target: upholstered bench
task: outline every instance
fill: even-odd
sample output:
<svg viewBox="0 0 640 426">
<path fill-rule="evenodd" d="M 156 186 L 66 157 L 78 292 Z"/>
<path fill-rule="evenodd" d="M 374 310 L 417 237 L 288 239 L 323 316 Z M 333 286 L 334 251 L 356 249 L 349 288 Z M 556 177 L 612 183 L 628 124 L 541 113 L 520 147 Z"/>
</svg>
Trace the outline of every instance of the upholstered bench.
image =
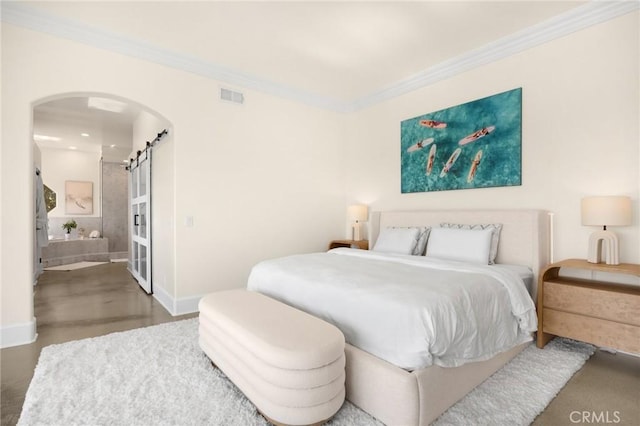
<svg viewBox="0 0 640 426">
<path fill-rule="evenodd" d="M 199 304 L 199 345 L 212 361 L 247 397 L 269 421 L 276 424 L 291 425 L 306 425 L 322 423 L 335 414 L 343 404 L 345 397 L 345 343 L 343 334 L 333 325 L 259 293 L 245 290 L 230 290 L 210 294 L 202 298 Z"/>
</svg>

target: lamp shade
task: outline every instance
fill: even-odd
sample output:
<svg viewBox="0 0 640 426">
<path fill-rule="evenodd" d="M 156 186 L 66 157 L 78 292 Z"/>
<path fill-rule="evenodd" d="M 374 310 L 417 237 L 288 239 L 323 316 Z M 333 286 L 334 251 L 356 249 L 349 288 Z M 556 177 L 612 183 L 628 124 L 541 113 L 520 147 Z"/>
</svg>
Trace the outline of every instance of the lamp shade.
<svg viewBox="0 0 640 426">
<path fill-rule="evenodd" d="M 597 196 L 593 197 L 586 197 L 582 199 L 581 206 L 581 213 L 582 225 L 591 226 L 626 226 L 631 224 L 632 215 L 631 214 L 631 201 L 629 197 L 623 196 Z"/>
<path fill-rule="evenodd" d="M 348 207 L 348 212 L 347 210 L 348 217 L 351 222 L 362 222 L 367 221 L 368 217 L 368 207 L 365 205 L 353 205 Z"/>
</svg>

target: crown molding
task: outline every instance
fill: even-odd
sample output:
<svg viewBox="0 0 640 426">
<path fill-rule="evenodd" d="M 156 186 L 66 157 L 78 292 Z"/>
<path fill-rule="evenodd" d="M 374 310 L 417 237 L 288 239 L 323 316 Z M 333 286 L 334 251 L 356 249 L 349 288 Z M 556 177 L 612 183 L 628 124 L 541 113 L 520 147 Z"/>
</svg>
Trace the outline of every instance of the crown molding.
<svg viewBox="0 0 640 426">
<path fill-rule="evenodd" d="M 591 1 L 565 13 L 429 68 L 413 76 L 351 102 L 344 102 L 277 83 L 214 63 L 204 61 L 196 57 L 169 50 L 144 42 L 125 37 L 58 16 L 43 12 L 19 2 L 1 2 L 1 18 L 4 22 L 144 60 L 192 73 L 229 84 L 250 89 L 313 106 L 338 112 L 354 112 L 449 78 L 477 67 L 499 60 L 572 33 L 640 9 L 640 1 Z"/>
<path fill-rule="evenodd" d="M 553 40 L 563 37 L 572 33 L 640 9 L 640 2 L 636 1 L 593 1 L 543 22 L 520 31 L 479 48 L 468 52 L 434 66 L 406 79 L 354 101 L 351 106 L 351 111 L 357 111 L 449 78 L 477 67 L 491 63 Z"/>
<path fill-rule="evenodd" d="M 316 107 L 341 112 L 347 111 L 346 105 L 342 102 L 277 83 L 214 63 L 205 61 L 193 56 L 170 50 L 145 42 L 129 38 L 56 15 L 44 12 L 20 2 L 1 2 L 1 18 L 3 22 L 110 51 L 188 72 L 236 86 L 255 90 L 282 98 L 299 102 Z"/>
</svg>

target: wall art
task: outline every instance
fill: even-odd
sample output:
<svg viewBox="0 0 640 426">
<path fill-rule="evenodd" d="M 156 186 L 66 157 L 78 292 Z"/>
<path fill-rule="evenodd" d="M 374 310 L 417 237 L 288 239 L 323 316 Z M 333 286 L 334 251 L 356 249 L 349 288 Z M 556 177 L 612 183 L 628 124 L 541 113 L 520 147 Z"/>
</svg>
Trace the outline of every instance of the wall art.
<svg viewBox="0 0 640 426">
<path fill-rule="evenodd" d="M 86 215 L 93 214 L 93 182 L 75 181 L 65 181 L 65 214 L 70 215 Z"/>
<path fill-rule="evenodd" d="M 401 192 L 406 193 L 521 185 L 521 146 L 522 88 L 516 89 L 405 120 L 401 122 Z"/>
</svg>

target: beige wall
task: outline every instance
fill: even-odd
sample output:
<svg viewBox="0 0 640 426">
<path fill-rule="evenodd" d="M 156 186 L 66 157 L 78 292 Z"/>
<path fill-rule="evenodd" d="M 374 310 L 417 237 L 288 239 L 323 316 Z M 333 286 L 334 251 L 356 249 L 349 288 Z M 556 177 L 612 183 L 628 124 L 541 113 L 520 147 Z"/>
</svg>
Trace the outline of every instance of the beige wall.
<svg viewBox="0 0 640 426">
<path fill-rule="evenodd" d="M 639 112 L 640 91 L 639 82 L 639 13 L 632 13 L 476 69 L 353 114 L 349 121 L 350 135 L 347 156 L 347 201 L 370 204 L 373 209 L 462 208 L 542 208 L 556 213 L 555 258 L 586 258 L 588 235 L 598 228 L 580 226 L 580 198 L 590 195 L 627 195 L 633 199 L 633 226 L 610 228 L 620 236 L 620 261 L 640 263 L 639 199 L 640 181 L 638 156 L 640 151 Z M 518 87 L 523 89 L 522 156 L 522 186 L 406 194 L 400 194 L 400 121 Z"/>
<path fill-rule="evenodd" d="M 32 103 L 58 94 L 75 93 L 100 93 L 120 96 L 146 106 L 171 122 L 173 129 L 173 164 L 174 223 L 175 271 L 167 271 L 165 286 L 176 296 L 173 301 L 177 311 L 192 309 L 200 295 L 218 289 L 244 286 L 251 266 L 261 259 L 293 253 L 323 250 L 330 239 L 342 236 L 344 220 L 344 119 L 339 114 L 310 107 L 253 91 L 243 90 L 247 102 L 242 107 L 218 100 L 220 82 L 6 24 L 2 24 L 2 195 L 13 202 L 2 204 L 2 264 L 11 266 L 2 268 L 2 332 L 12 328 L 23 334 L 33 326 L 31 264 L 33 203 L 29 189 L 32 181 L 31 123 Z M 184 226 L 187 215 L 193 218 L 193 227 Z M 10 183 L 25 182 L 24 186 Z"/>
<path fill-rule="evenodd" d="M 176 155 L 177 184 L 176 199 L 176 224 L 182 237 L 176 241 L 177 265 L 182 266 L 177 275 L 179 297 L 201 294 L 203 289 L 212 285 L 229 288 L 244 285 L 251 266 L 261 259 L 325 249 L 329 240 L 341 236 L 346 212 L 344 206 L 344 119 L 336 113 L 315 109 L 293 102 L 245 90 L 246 104 L 240 107 L 215 100 L 217 87 L 214 82 L 212 90 L 202 94 L 212 102 L 212 111 L 189 110 L 191 114 L 202 114 L 201 127 L 197 127 L 195 138 L 184 137 L 183 130 L 176 128 L 174 137 L 185 145 Z M 193 217 L 194 227 L 185 227 L 186 217 Z"/>
</svg>

